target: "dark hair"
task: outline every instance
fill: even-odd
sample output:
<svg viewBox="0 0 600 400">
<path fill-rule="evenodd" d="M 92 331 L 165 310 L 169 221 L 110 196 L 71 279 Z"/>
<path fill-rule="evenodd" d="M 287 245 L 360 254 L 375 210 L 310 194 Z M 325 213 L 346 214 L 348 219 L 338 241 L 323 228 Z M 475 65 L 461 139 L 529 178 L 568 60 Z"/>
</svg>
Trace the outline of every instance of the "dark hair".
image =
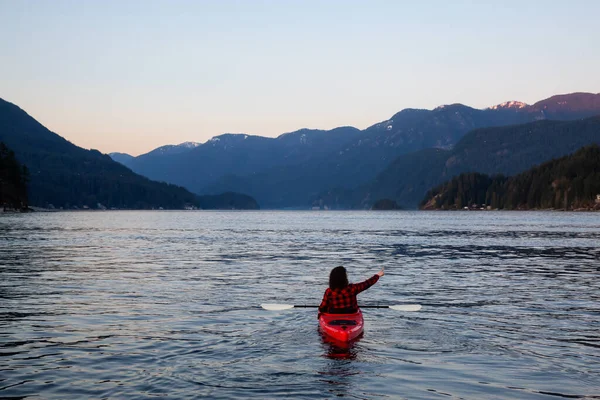
<svg viewBox="0 0 600 400">
<path fill-rule="evenodd" d="M 333 269 L 330 274 L 329 281 L 329 288 L 332 290 L 345 288 L 349 284 L 347 276 L 346 269 L 342 266 L 338 266 Z"/>
</svg>

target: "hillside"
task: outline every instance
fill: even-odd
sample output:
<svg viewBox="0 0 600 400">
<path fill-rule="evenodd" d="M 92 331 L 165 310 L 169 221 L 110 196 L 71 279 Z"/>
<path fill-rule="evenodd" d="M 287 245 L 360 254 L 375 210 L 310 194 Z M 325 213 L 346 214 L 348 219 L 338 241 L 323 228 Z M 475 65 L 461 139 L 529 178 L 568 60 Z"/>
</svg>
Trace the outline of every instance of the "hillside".
<svg viewBox="0 0 600 400">
<path fill-rule="evenodd" d="M 420 204 L 422 209 L 440 209 L 485 208 L 514 210 L 549 209 L 600 209 L 600 201 L 596 200 L 600 193 L 600 146 L 590 145 L 579 150 L 573 154 L 547 162 L 510 178 L 499 176 L 492 177 L 477 173 L 462 174 L 429 191 Z"/>
<path fill-rule="evenodd" d="M 183 188 L 164 183 L 153 182 L 139 175 L 95 150 L 86 150 L 76 146 L 63 138 L 47 129 L 21 109 L 13 104 L 0 99 L 0 140 L 14 151 L 19 162 L 26 165 L 30 172 L 29 193 L 29 204 L 44 207 L 50 206 L 70 208 L 86 206 L 90 208 L 97 208 L 99 203 L 105 207 L 145 209 L 154 207 L 175 208 L 183 208 L 185 204 L 198 204 L 197 197 Z"/>
<path fill-rule="evenodd" d="M 600 142 L 600 117 L 594 117 L 583 120 L 575 121 L 542 121 L 505 127 L 489 128 L 475 130 L 464 136 L 452 150 L 428 149 L 398 157 L 393 163 L 376 177 L 373 181 L 354 190 L 339 188 L 321 193 L 317 198 L 332 208 L 369 208 L 374 200 L 382 198 L 395 199 L 399 205 L 408 208 L 415 208 L 428 190 L 463 172 L 477 172 L 485 174 L 496 174 L 513 175 L 545 161 L 571 153 L 584 146 Z"/>
</svg>

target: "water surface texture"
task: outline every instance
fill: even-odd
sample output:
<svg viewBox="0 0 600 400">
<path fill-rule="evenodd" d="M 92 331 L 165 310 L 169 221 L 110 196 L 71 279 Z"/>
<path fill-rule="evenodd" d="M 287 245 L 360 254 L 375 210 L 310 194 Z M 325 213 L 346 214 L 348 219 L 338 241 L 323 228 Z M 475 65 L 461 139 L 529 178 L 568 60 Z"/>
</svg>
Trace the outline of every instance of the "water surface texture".
<svg viewBox="0 0 600 400">
<path fill-rule="evenodd" d="M 363 399 L 517 399 L 600 398 L 600 217 L 599 213 L 482 212 L 81 212 L 15 215 L 0 214 L 0 397 L 5 398 L 279 398 L 321 398 L 344 397 Z M 366 333 L 359 341 L 343 349 L 321 338 L 314 308 L 274 312 L 261 310 L 260 303 L 319 304 L 331 267 L 345 265 L 352 281 L 364 280 L 385 266 L 386 274 L 376 285 L 359 296 L 359 304 L 422 303 L 423 311 L 411 313 L 388 310 L 365 310 Z"/>
</svg>

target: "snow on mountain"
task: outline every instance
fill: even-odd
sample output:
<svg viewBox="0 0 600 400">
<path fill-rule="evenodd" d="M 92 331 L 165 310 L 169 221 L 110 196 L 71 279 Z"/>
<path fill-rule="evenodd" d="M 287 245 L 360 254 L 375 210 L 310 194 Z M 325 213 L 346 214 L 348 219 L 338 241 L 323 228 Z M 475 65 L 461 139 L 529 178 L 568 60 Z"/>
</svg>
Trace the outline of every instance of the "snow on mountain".
<svg viewBox="0 0 600 400">
<path fill-rule="evenodd" d="M 191 149 L 198 147 L 201 143 L 188 141 L 186 142 L 184 142 L 176 146 L 179 147 L 183 147 Z"/>
<path fill-rule="evenodd" d="M 155 149 L 146 154 L 154 154 L 152 155 L 161 154 L 166 155 L 177 154 L 182 153 L 195 148 L 199 146 L 201 143 L 193 142 L 186 142 L 176 145 L 165 145 Z"/>
<path fill-rule="evenodd" d="M 528 106 L 528 104 L 522 102 L 516 101 L 508 101 L 489 107 L 488 109 L 494 110 L 505 109 L 522 109 Z"/>
</svg>

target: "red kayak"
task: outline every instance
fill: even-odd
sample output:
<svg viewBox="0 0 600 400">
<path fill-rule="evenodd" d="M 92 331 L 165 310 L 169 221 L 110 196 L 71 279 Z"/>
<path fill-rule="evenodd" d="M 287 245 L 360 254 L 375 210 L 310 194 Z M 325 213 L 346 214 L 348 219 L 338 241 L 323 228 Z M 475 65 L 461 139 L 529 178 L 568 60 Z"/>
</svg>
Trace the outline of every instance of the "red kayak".
<svg viewBox="0 0 600 400">
<path fill-rule="evenodd" d="M 358 337 L 364 331 L 364 322 L 362 313 L 359 309 L 358 312 L 350 314 L 330 314 L 322 313 L 319 318 L 319 324 L 322 331 L 326 335 L 339 341 L 346 342 L 350 341 Z"/>
</svg>

